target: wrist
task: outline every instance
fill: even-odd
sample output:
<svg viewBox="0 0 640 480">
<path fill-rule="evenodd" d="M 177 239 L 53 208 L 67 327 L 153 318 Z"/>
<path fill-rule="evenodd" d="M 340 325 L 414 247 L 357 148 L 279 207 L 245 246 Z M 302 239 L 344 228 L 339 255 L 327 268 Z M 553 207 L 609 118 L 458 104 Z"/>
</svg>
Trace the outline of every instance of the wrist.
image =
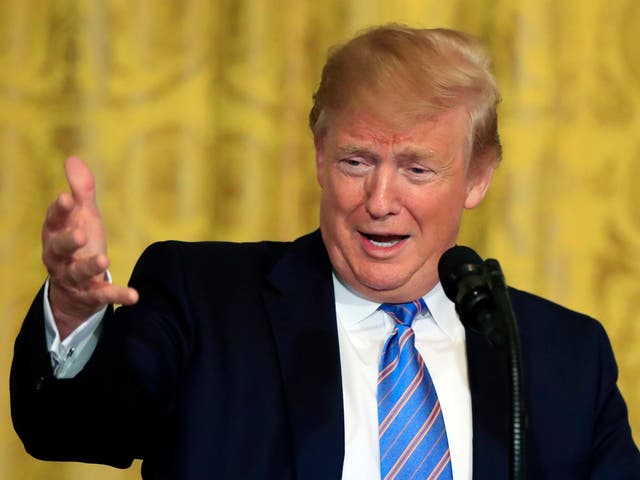
<svg viewBox="0 0 640 480">
<path fill-rule="evenodd" d="M 60 337 L 60 341 L 62 341 L 94 314 L 104 307 L 101 305 L 93 306 L 83 305 L 77 301 L 69 300 L 69 295 L 61 291 L 52 281 L 49 286 L 48 297 L 51 313 Z"/>
</svg>

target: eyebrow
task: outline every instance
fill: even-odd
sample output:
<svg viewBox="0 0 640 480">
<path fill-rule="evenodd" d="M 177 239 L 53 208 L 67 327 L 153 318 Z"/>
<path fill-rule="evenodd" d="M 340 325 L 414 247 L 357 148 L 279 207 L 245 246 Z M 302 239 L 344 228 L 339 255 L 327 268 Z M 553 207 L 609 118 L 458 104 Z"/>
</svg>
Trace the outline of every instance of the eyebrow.
<svg viewBox="0 0 640 480">
<path fill-rule="evenodd" d="M 416 160 L 422 160 L 426 161 L 434 157 L 434 152 L 430 151 L 432 150 L 409 147 L 401 151 L 396 156 L 403 159 Z"/>
<path fill-rule="evenodd" d="M 402 159 L 406 159 L 427 160 L 433 157 L 434 153 L 430 150 L 421 148 L 416 148 L 409 146 L 396 154 L 396 156 Z M 379 157 L 379 155 L 370 149 L 364 146 L 352 144 L 342 146 L 337 149 L 339 154 L 346 155 L 361 155 L 366 156 Z"/>
<path fill-rule="evenodd" d="M 351 144 L 347 145 L 338 147 L 338 152 L 342 154 L 373 154 L 373 152 L 368 148 L 358 145 Z"/>
</svg>

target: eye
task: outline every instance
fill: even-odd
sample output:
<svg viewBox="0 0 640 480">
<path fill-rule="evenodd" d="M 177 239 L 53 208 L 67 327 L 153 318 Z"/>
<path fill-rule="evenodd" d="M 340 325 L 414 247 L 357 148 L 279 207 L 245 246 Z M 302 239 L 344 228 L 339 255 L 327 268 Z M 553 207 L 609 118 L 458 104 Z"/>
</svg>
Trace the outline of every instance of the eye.
<svg viewBox="0 0 640 480">
<path fill-rule="evenodd" d="M 353 167 L 357 167 L 363 164 L 363 162 L 359 160 L 353 159 L 345 159 L 344 162 L 349 166 Z"/>
<path fill-rule="evenodd" d="M 432 169 L 424 166 L 418 165 L 410 166 L 405 169 L 407 176 L 411 179 L 415 181 L 427 181 L 431 179 L 435 173 Z"/>
<path fill-rule="evenodd" d="M 364 159 L 359 157 L 352 157 L 348 158 L 344 158 L 339 160 L 339 168 L 344 172 L 349 175 L 361 175 L 365 174 L 368 170 L 370 163 Z"/>
</svg>

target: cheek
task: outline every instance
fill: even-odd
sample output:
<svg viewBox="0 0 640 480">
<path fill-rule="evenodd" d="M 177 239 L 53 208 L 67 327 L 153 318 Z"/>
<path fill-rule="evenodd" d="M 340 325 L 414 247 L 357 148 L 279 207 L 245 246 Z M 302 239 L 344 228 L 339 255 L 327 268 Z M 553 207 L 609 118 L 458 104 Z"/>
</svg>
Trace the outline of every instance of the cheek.
<svg viewBox="0 0 640 480">
<path fill-rule="evenodd" d="M 348 194 L 344 191 L 336 186 L 333 182 L 329 181 L 325 185 L 322 191 L 321 202 L 321 222 L 323 226 L 331 231 L 336 235 L 342 230 L 348 222 L 350 211 L 350 203 Z"/>
<path fill-rule="evenodd" d="M 323 192 L 324 199 L 326 204 L 331 206 L 336 209 L 336 213 L 344 214 L 348 214 L 356 210 L 363 203 L 362 198 L 362 188 L 360 183 L 348 178 L 342 178 L 335 176 L 328 176 L 328 181 Z"/>
<path fill-rule="evenodd" d="M 451 194 L 454 192 L 431 192 L 431 194 L 421 196 L 419 200 L 411 202 L 412 206 L 411 211 L 414 218 L 420 225 L 422 230 L 429 232 L 430 236 L 439 235 L 448 236 L 450 231 L 453 229 L 457 230 L 460 222 L 464 204 L 464 195 L 460 194 Z"/>
</svg>

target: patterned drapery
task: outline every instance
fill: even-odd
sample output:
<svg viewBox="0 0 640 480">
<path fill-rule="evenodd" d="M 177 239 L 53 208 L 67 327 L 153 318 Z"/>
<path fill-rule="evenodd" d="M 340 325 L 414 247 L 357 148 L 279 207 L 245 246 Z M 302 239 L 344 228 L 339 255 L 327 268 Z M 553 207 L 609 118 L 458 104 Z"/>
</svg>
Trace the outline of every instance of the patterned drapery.
<svg viewBox="0 0 640 480">
<path fill-rule="evenodd" d="M 393 21 L 419 26 L 446 26 L 466 30 L 485 39 L 494 57 L 496 74 L 503 93 L 500 121 L 505 153 L 489 196 L 481 208 L 466 215 L 462 238 L 485 256 L 500 258 L 510 283 L 601 319 L 610 334 L 620 367 L 620 385 L 626 397 L 637 440 L 640 436 L 640 324 L 635 308 L 640 295 L 640 6 L 636 0 L 581 0 L 537 1 L 491 0 L 332 0 L 324 2 L 299 0 L 0 0 L 0 313 L 0 377 L 7 383 L 13 341 L 27 307 L 46 275 L 40 261 L 39 231 L 46 206 L 64 186 L 62 162 L 71 153 L 85 158 L 96 172 L 101 209 L 107 226 L 113 275 L 124 282 L 141 250 L 152 241 L 166 238 L 247 240 L 292 238 L 317 226 L 318 193 L 306 117 L 327 48 L 369 25 Z M 104 467 L 37 462 L 25 453 L 10 424 L 8 392 L 0 388 L 0 479 L 138 479 L 137 469 L 123 472 Z M 60 441 L 74 432 L 51 432 Z"/>
</svg>

